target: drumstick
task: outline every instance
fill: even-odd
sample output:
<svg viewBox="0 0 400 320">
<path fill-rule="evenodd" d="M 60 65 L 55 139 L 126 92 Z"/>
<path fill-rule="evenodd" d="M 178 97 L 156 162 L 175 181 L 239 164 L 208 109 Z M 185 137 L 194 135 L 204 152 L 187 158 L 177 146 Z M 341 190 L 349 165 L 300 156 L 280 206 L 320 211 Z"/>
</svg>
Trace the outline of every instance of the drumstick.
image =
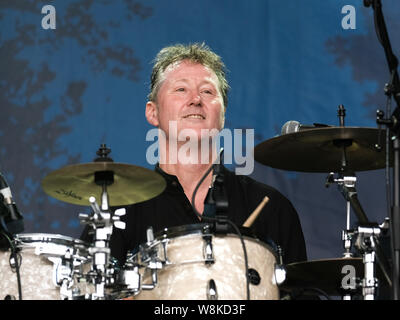
<svg viewBox="0 0 400 320">
<path fill-rule="evenodd" d="M 243 227 L 250 227 L 254 222 L 265 205 L 269 200 L 269 199 L 266 195 L 264 198 L 258 206 L 248 218 L 248 219 L 244 222 Z"/>
</svg>

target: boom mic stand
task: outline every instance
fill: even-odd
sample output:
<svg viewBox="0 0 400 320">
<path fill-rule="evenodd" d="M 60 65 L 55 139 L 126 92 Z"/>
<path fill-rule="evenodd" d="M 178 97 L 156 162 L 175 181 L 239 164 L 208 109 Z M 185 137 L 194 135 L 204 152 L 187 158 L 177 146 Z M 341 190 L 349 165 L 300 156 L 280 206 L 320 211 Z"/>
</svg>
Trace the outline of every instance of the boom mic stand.
<svg viewBox="0 0 400 320">
<path fill-rule="evenodd" d="M 390 225 L 392 257 L 392 294 L 394 300 L 399 300 L 399 290 L 400 248 L 400 144 L 399 140 L 400 136 L 400 85 L 399 76 L 397 71 L 398 61 L 392 50 L 382 10 L 382 5 L 381 0 L 363 0 L 366 7 L 372 7 L 374 12 L 374 20 L 376 32 L 379 40 L 384 49 L 391 77 L 390 84 L 385 86 L 385 93 L 388 97 L 388 101 L 393 97 L 396 102 L 397 106 L 389 119 L 383 119 L 384 113 L 378 109 L 377 116 L 377 123 L 380 125 L 386 125 L 392 135 L 394 168 L 393 171 L 393 205 L 390 211 Z"/>
</svg>

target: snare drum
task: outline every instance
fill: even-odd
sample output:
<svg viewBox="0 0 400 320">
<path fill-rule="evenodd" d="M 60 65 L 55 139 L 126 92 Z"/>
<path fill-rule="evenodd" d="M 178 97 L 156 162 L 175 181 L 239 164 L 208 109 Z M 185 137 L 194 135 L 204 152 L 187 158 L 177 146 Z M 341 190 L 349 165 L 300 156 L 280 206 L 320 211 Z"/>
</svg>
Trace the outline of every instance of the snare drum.
<svg viewBox="0 0 400 320">
<path fill-rule="evenodd" d="M 30 300 L 55 300 L 71 298 L 64 295 L 60 291 L 60 287 L 71 289 L 72 293 L 72 286 L 76 286 L 75 294 L 78 290 L 76 284 L 82 265 L 88 262 L 88 246 L 82 241 L 72 238 L 60 235 L 36 233 L 16 234 L 13 241 L 17 252 L 21 284 L 22 298 Z M 11 298 L 19 299 L 17 275 L 15 268 L 11 263 L 12 257 L 10 250 L 8 251 L 0 251 L 0 299 Z"/>
<path fill-rule="evenodd" d="M 243 246 L 238 234 L 229 233 L 224 235 L 213 234 L 209 233 L 209 226 L 204 224 L 196 224 L 167 229 L 156 235 L 155 240 L 142 245 L 138 253 L 133 255 L 127 263 L 137 263 L 141 277 L 141 289 L 134 299 L 168 300 L 204 300 L 208 299 L 235 300 L 247 300 L 247 283 L 245 273 L 245 263 Z M 275 275 L 275 268 L 278 259 L 274 249 L 269 245 L 260 241 L 252 236 L 242 234 L 248 258 L 248 270 L 250 275 L 250 299 L 273 300 L 279 300 L 279 291 Z M 156 279 L 156 285 L 151 289 L 154 279 Z"/>
</svg>

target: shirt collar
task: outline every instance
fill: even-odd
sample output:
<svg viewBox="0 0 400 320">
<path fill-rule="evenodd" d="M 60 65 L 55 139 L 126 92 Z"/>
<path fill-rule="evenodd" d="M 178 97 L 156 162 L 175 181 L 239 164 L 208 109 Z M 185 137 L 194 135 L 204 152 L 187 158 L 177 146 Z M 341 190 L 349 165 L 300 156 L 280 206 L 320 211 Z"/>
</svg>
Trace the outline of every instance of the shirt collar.
<svg viewBox="0 0 400 320">
<path fill-rule="evenodd" d="M 157 163 L 154 170 L 163 176 L 166 180 L 168 184 L 171 184 L 176 185 L 176 182 L 180 187 L 180 183 L 177 177 L 174 175 L 169 174 L 164 171 L 160 168 L 159 163 Z M 226 169 L 225 166 L 222 166 L 222 169 L 225 174 L 229 174 L 229 170 Z"/>
<path fill-rule="evenodd" d="M 165 179 L 167 183 L 167 185 L 171 185 L 171 184 L 175 186 L 179 185 L 180 187 L 180 183 L 178 179 L 175 175 L 172 175 L 167 173 L 163 170 L 160 167 L 158 162 L 155 167 L 155 171 L 162 175 Z"/>
</svg>

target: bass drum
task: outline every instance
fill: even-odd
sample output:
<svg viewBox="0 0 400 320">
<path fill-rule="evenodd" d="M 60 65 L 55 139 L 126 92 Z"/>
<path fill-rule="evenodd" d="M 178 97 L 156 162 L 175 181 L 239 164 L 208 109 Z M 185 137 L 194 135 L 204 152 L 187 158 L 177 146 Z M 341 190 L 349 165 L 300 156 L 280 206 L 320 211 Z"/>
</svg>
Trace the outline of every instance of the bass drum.
<svg viewBox="0 0 400 320">
<path fill-rule="evenodd" d="M 16 234 L 13 241 L 16 252 L 17 260 L 18 260 L 22 299 L 31 300 L 56 300 L 72 298 L 73 287 L 76 295 L 80 290 L 77 283 L 80 275 L 82 266 L 88 262 L 88 247 L 84 242 L 68 237 L 60 235 L 38 233 Z M 19 299 L 19 295 L 17 274 L 13 257 L 10 250 L 6 251 L 0 251 L 0 299 Z M 68 281 L 68 292 L 71 292 L 71 296 L 65 295 L 60 291 L 60 287 L 64 281 Z"/>
<path fill-rule="evenodd" d="M 245 273 L 245 263 L 244 252 L 241 240 L 237 234 L 229 233 L 222 235 L 210 233 L 208 224 L 194 224 L 167 229 L 156 235 L 154 241 L 141 245 L 138 253 L 130 256 L 126 262 L 131 265 L 135 264 L 139 266 L 139 272 L 141 276 L 141 291 L 132 298 L 136 300 L 144 299 L 159 300 L 247 300 L 247 283 Z M 272 246 L 262 242 L 249 234 L 248 229 L 240 228 L 247 253 L 248 261 L 250 300 L 279 300 L 279 290 L 275 276 L 275 269 L 278 260 L 275 250 Z M 157 271 L 157 282 L 153 289 L 148 285 L 154 278 L 154 260 L 163 267 Z"/>
</svg>

